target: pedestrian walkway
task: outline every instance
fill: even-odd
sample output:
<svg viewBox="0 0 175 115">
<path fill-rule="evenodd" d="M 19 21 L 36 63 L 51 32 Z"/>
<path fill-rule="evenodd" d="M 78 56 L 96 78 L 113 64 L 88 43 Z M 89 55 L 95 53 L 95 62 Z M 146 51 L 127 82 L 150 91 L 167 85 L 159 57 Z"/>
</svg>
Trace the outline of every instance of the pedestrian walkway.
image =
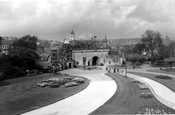
<svg viewBox="0 0 175 115">
<path fill-rule="evenodd" d="M 107 101 L 113 96 L 117 89 L 117 86 L 114 80 L 103 73 L 106 71 L 102 70 L 96 70 L 86 71 L 75 69 L 71 69 L 69 70 L 63 71 L 62 73 L 70 74 L 78 76 L 82 76 L 89 79 L 90 81 L 90 83 L 88 87 L 82 91 L 72 96 L 60 101 L 55 103 L 41 108 L 36 110 L 25 113 L 22 115 L 71 115 L 69 114 L 76 115 L 85 115 L 89 114 L 105 103 Z"/>
</svg>

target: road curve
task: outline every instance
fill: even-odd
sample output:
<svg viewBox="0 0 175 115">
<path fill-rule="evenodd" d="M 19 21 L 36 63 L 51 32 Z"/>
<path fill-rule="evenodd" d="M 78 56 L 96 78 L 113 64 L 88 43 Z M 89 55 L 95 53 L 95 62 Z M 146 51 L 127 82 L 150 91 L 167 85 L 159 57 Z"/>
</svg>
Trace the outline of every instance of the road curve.
<svg viewBox="0 0 175 115">
<path fill-rule="evenodd" d="M 68 70 L 62 71 L 62 73 L 85 77 L 89 79 L 90 81 L 90 83 L 88 87 L 82 91 L 72 96 L 60 101 L 50 105 L 43 107 L 39 109 L 28 112 L 23 114 L 24 115 L 59 115 L 72 114 L 76 115 L 75 114 L 81 115 L 79 114 L 89 114 L 96 109 L 102 105 L 107 101 L 113 96 L 117 89 L 117 86 L 114 80 L 104 74 L 106 72 L 103 70 L 97 70 L 85 71 L 77 69 L 72 69 Z"/>
</svg>

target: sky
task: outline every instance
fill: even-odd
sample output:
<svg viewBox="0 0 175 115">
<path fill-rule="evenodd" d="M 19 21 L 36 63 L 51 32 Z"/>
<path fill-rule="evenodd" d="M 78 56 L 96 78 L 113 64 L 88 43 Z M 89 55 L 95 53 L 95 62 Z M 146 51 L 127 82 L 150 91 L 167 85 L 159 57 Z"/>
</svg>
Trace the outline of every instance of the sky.
<svg viewBox="0 0 175 115">
<path fill-rule="evenodd" d="M 147 30 L 152 30 L 157 31 L 161 33 L 163 37 L 167 36 L 171 37 L 175 37 L 175 0 L 0 0 L 0 36 L 6 36 L 21 37 L 27 35 L 34 35 L 41 39 L 62 40 L 69 37 L 72 30 L 75 32 L 76 39 L 89 39 L 93 36 L 97 36 L 97 39 L 104 39 L 106 34 L 108 39 L 131 38 L 139 38 Z"/>
</svg>

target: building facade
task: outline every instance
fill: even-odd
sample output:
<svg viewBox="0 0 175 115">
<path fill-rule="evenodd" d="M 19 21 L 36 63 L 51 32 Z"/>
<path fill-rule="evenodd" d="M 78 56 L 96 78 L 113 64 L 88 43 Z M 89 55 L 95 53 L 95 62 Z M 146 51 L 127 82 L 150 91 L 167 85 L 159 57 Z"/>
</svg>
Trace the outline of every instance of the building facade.
<svg viewBox="0 0 175 115">
<path fill-rule="evenodd" d="M 110 47 L 109 47 L 107 38 L 105 35 L 105 38 L 100 40 L 97 39 L 97 36 L 92 37 L 90 40 L 75 40 L 75 33 L 72 31 L 70 34 L 71 41 L 69 42 L 72 46 L 73 45 L 72 55 L 72 59 L 76 62 L 76 65 L 81 66 L 88 66 L 101 65 L 107 63 L 111 63 L 113 59 L 109 58 L 109 53 Z"/>
</svg>

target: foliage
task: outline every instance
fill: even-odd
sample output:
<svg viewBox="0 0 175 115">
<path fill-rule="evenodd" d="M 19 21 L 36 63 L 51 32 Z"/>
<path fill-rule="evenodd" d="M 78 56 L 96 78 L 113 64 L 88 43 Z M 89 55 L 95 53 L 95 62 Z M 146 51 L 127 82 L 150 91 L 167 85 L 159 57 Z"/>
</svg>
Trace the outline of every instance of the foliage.
<svg viewBox="0 0 175 115">
<path fill-rule="evenodd" d="M 156 50 L 162 46 L 163 42 L 161 37 L 162 35 L 158 32 L 156 32 L 152 30 L 146 30 L 146 31 L 142 36 L 142 43 L 145 44 L 146 48 L 150 51 L 151 55 L 151 61 L 152 65 L 153 63 L 154 59 L 153 61 L 154 55 L 154 50 Z"/>
<path fill-rule="evenodd" d="M 0 58 L 0 70 L 2 74 L 1 78 L 3 79 L 7 79 L 11 78 L 20 77 L 24 75 L 25 75 L 26 70 L 31 70 L 35 69 L 40 70 L 44 69 L 39 65 L 35 63 L 39 60 L 39 55 L 37 54 L 35 50 L 36 50 L 36 45 L 37 37 L 28 35 L 22 38 L 15 41 L 13 45 L 14 47 L 9 50 L 9 54 L 5 55 L 2 55 Z"/>
<path fill-rule="evenodd" d="M 133 53 L 142 54 L 144 50 L 145 52 L 146 49 L 146 45 L 143 43 L 139 43 L 135 45 L 133 49 Z"/>
<path fill-rule="evenodd" d="M 139 63 L 137 62 L 142 63 L 145 61 L 145 57 L 143 55 L 137 54 L 132 54 L 134 55 L 129 55 L 128 60 L 129 61 L 133 63 L 137 63 L 135 62 Z"/>
<path fill-rule="evenodd" d="M 14 47 L 20 47 L 27 48 L 32 50 L 36 50 L 37 42 L 37 38 L 38 37 L 34 36 L 27 35 L 15 41 L 13 44 Z"/>
<path fill-rule="evenodd" d="M 25 73 L 21 68 L 10 66 L 12 67 L 9 67 L 3 70 L 3 73 L 1 77 L 1 80 L 14 78 L 21 77 L 25 75 Z"/>
<path fill-rule="evenodd" d="M 164 60 L 164 58 L 168 58 L 170 55 L 170 50 L 168 46 L 162 45 L 161 46 L 158 50 L 159 57 L 162 57 Z"/>
<path fill-rule="evenodd" d="M 164 75 L 157 75 L 156 78 L 165 79 L 173 79 L 171 77 Z"/>
<path fill-rule="evenodd" d="M 175 41 L 174 41 L 170 43 L 168 47 L 169 47 L 169 52 L 171 57 L 175 57 Z"/>
<path fill-rule="evenodd" d="M 71 60 L 72 56 L 72 50 L 73 46 L 69 44 L 63 44 L 61 48 L 59 49 L 58 62 L 62 64 L 65 64 L 67 60 Z"/>
<path fill-rule="evenodd" d="M 175 64 L 175 57 L 169 57 L 171 58 L 167 58 L 163 60 L 171 66 L 171 70 L 174 62 Z"/>
</svg>

